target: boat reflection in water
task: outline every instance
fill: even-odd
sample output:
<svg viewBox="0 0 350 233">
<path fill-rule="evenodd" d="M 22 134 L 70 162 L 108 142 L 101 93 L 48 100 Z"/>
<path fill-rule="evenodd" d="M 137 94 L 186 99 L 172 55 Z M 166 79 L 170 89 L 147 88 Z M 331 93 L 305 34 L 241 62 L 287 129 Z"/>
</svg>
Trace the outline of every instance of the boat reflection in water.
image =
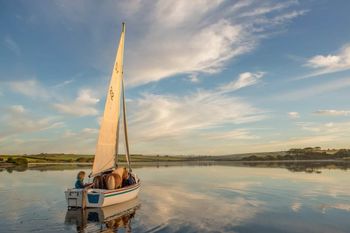
<svg viewBox="0 0 350 233">
<path fill-rule="evenodd" d="M 78 232 L 117 232 L 118 229 L 124 229 L 125 232 L 131 232 L 131 221 L 134 217 L 136 213 L 137 209 L 139 209 L 141 205 L 137 197 L 133 200 L 123 203 L 109 206 L 101 208 L 89 208 L 85 209 L 79 208 L 75 208 L 67 210 L 65 220 L 65 224 L 71 226 L 75 225 Z"/>
</svg>

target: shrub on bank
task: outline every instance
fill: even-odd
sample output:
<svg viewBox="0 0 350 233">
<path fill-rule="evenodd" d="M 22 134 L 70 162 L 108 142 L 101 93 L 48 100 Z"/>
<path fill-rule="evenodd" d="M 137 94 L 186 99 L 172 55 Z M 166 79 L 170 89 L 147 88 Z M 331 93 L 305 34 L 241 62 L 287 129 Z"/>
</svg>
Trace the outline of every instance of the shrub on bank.
<svg viewBox="0 0 350 233">
<path fill-rule="evenodd" d="M 18 165 L 27 165 L 28 164 L 28 160 L 25 158 L 16 158 L 15 160 L 15 164 Z"/>
<path fill-rule="evenodd" d="M 93 158 L 88 158 L 80 157 L 76 159 L 76 162 L 87 163 L 93 162 Z"/>
<path fill-rule="evenodd" d="M 21 166 L 23 165 L 27 165 L 28 164 L 28 160 L 25 158 L 15 158 L 15 159 L 11 157 L 9 157 L 6 162 L 9 163 L 10 163 Z"/>
<path fill-rule="evenodd" d="M 6 162 L 9 163 L 15 163 L 15 160 L 11 157 L 9 157 Z"/>
</svg>

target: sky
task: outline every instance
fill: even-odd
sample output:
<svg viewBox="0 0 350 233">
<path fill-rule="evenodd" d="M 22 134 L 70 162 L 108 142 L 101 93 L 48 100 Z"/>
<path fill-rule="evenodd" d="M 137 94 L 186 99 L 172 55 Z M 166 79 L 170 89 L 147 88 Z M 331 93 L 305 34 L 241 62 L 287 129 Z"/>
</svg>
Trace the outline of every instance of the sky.
<svg viewBox="0 0 350 233">
<path fill-rule="evenodd" d="M 319 145 L 324 148 L 349 148 L 350 136 L 350 13 L 350 2 L 345 0 L 290 0 L 282 1 L 264 0 L 197 0 L 190 1 L 184 0 L 76 1 L 64 0 L 10 1 L 0 0 L 0 154 L 62 153 L 94 153 L 106 95 L 121 31 L 121 23 L 126 21 L 126 34 L 124 63 L 130 147 L 131 153 L 173 155 L 215 155 L 282 150 Z"/>
</svg>

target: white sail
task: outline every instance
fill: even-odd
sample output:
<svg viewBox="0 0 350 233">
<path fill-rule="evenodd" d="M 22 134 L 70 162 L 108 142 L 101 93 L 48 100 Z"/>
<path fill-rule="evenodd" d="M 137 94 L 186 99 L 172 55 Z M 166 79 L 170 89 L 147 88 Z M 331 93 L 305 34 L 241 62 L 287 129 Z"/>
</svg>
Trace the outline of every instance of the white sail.
<svg viewBox="0 0 350 233">
<path fill-rule="evenodd" d="M 122 90 L 123 68 L 124 41 L 125 33 L 125 25 L 123 22 L 121 35 L 118 49 L 110 83 L 107 94 L 103 118 L 102 118 L 96 150 L 93 166 L 92 173 L 91 175 L 93 176 L 114 167 L 115 163 L 116 156 L 118 152 L 118 142 L 120 110 L 120 100 Z"/>
</svg>

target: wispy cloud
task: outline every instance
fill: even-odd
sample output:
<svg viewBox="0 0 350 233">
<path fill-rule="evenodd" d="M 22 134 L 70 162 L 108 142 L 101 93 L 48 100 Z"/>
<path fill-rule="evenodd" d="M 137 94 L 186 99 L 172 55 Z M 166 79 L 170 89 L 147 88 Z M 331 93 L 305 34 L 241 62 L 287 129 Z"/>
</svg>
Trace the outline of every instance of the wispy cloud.
<svg viewBox="0 0 350 233">
<path fill-rule="evenodd" d="M 295 1 L 289 1 L 276 5 L 270 1 L 262 4 L 258 1 L 252 1 L 249 7 L 240 8 L 240 11 L 232 12 L 232 7 L 238 3 L 234 4 L 224 1 L 194 1 L 190 3 L 186 1 L 167 2 L 163 1 L 156 1 L 154 6 L 155 16 L 148 19 L 150 27 L 142 43 L 134 45 L 136 52 L 131 51 L 130 59 L 133 63 L 126 62 L 126 69 L 131 77 L 129 83 L 135 85 L 155 81 L 172 76 L 176 74 L 197 72 L 202 73 L 211 73 L 221 71 L 228 60 L 249 52 L 254 49 L 263 37 L 263 33 L 267 30 L 277 29 L 277 24 L 282 24 L 302 14 L 297 14 L 287 8 L 297 5 Z M 146 55 L 152 51 L 152 58 Z M 148 57 L 148 59 L 139 60 L 142 57 Z M 273 14 L 272 18 L 266 15 Z M 257 31 L 261 35 L 256 35 Z"/>
<path fill-rule="evenodd" d="M 7 37 L 6 35 L 3 41 L 5 46 L 14 53 L 18 56 L 21 54 L 21 50 L 17 43 L 15 41 L 11 36 L 7 35 Z"/>
<path fill-rule="evenodd" d="M 330 122 L 326 123 L 308 122 L 297 122 L 296 125 L 300 127 L 303 130 L 312 132 L 320 134 L 318 133 L 323 132 L 321 133 L 326 134 L 340 137 L 346 135 L 346 133 L 350 132 L 350 129 L 348 129 L 350 122 Z"/>
<path fill-rule="evenodd" d="M 296 18 L 297 17 L 304 15 L 309 11 L 307 10 L 293 10 L 293 11 L 285 13 L 275 17 L 271 20 L 272 23 L 276 25 L 283 24 Z"/>
<path fill-rule="evenodd" d="M 9 109 L 14 113 L 20 114 L 25 112 L 26 111 L 22 105 L 12 105 Z"/>
<path fill-rule="evenodd" d="M 79 4 L 67 1 L 63 4 L 57 4 L 48 17 L 56 17 L 71 27 L 87 25 L 96 39 L 96 48 L 98 60 L 92 58 L 91 63 L 104 71 L 111 68 L 106 66 L 114 55 L 115 42 L 113 48 L 109 47 L 101 48 L 101 44 L 105 44 L 105 38 L 100 36 L 100 29 L 105 27 L 106 23 L 114 23 L 118 21 L 125 20 L 130 31 L 127 36 L 133 34 L 142 39 L 135 40 L 131 35 L 127 45 L 127 54 L 125 64 L 125 72 L 128 76 L 127 85 L 140 85 L 160 80 L 181 74 L 204 73 L 213 73 L 222 71 L 229 61 L 243 54 L 249 53 L 256 48 L 263 39 L 271 36 L 276 32 L 285 30 L 285 25 L 293 19 L 305 14 L 306 10 L 300 10 L 298 2 L 293 0 L 280 3 L 273 1 L 240 1 L 234 2 L 226 0 L 214 0 L 192 1 L 180 0 L 176 2 L 157 0 L 155 1 L 133 1 L 99 4 L 99 8 L 106 17 L 98 21 L 90 12 L 96 8 L 94 4 Z M 139 22 L 144 22 L 141 27 Z"/>
<path fill-rule="evenodd" d="M 188 76 L 188 80 L 193 83 L 199 83 L 200 81 L 198 77 L 198 73 L 192 73 Z"/>
<path fill-rule="evenodd" d="M 10 137 L 14 135 L 19 135 L 27 133 L 42 131 L 54 128 L 59 128 L 64 126 L 64 123 L 61 121 L 57 121 L 57 117 L 38 117 L 34 116 L 33 112 L 26 109 L 21 105 L 13 105 L 8 108 L 5 114 L 2 115 L 0 119 L 0 123 L 3 127 L 0 133 L 0 138 L 5 138 Z"/>
<path fill-rule="evenodd" d="M 253 73 L 249 72 L 244 72 L 239 75 L 238 79 L 231 82 L 227 84 L 225 84 L 219 87 L 218 89 L 222 91 L 227 92 L 233 91 L 246 87 L 257 84 L 264 75 L 266 73 L 262 72 Z"/>
<path fill-rule="evenodd" d="M 71 80 L 66 80 L 62 82 L 55 85 L 54 87 L 56 88 L 60 88 L 70 84 L 75 81 L 73 80 L 75 79 L 69 79 Z"/>
<path fill-rule="evenodd" d="M 237 140 L 252 140 L 259 139 L 260 137 L 253 134 L 252 133 L 250 130 L 246 129 L 234 129 L 236 130 L 224 131 L 216 132 L 204 133 L 200 135 L 211 140 L 224 140 L 228 141 Z"/>
<path fill-rule="evenodd" d="M 226 124 L 237 125 L 245 123 L 259 121 L 265 118 L 264 111 L 257 109 L 250 104 L 244 101 L 239 98 L 209 91 L 201 91 L 182 97 L 167 95 L 144 94 L 140 99 L 135 100 L 132 105 L 137 107 L 131 111 L 135 115 L 131 115 L 130 124 L 134 132 L 139 132 L 138 136 L 144 140 L 168 137 L 183 136 L 197 130 L 209 129 L 222 126 Z"/>
<path fill-rule="evenodd" d="M 318 110 L 313 113 L 319 115 L 332 116 L 349 116 L 350 114 L 350 110 Z"/>
<path fill-rule="evenodd" d="M 311 122 L 297 122 L 296 125 L 298 126 L 303 130 L 313 132 L 319 132 L 323 129 L 318 124 Z"/>
<path fill-rule="evenodd" d="M 215 88 L 214 90 L 200 90 L 180 96 L 174 95 L 165 95 L 145 93 L 140 97 L 132 100 L 129 105 L 129 115 L 130 133 L 130 141 L 138 143 L 133 149 L 138 152 L 149 153 L 166 153 L 175 154 L 181 153 L 218 154 L 228 149 L 229 146 L 227 142 L 254 140 L 260 137 L 255 135 L 248 129 L 243 128 L 245 124 L 257 122 L 267 118 L 267 113 L 263 110 L 255 107 L 250 103 L 238 97 L 234 96 L 230 93 L 219 91 Z M 219 151 L 212 143 L 214 139 L 223 146 Z"/>
<path fill-rule="evenodd" d="M 65 97 L 60 94 L 58 94 L 58 90 L 56 89 L 69 84 L 75 80 L 67 80 L 54 86 L 46 86 L 41 83 L 35 79 L 28 79 L 30 80 L 25 80 L 9 82 L 6 83 L 13 92 L 24 95 L 30 97 L 34 99 L 40 99 L 46 101 L 49 106 L 52 107 L 61 113 L 77 116 L 91 116 L 99 114 L 96 106 L 99 101 L 97 97 L 100 91 L 99 87 L 93 91 L 93 90 L 88 88 L 82 89 L 78 92 L 77 97 L 73 100 L 68 100 L 64 101 Z"/>
<path fill-rule="evenodd" d="M 94 128 L 85 128 L 81 131 L 84 133 L 91 134 L 97 134 L 98 133 L 98 129 Z"/>
<path fill-rule="evenodd" d="M 9 86 L 11 90 L 17 93 L 27 96 L 35 98 L 46 98 L 50 95 L 49 94 L 46 88 L 42 85 L 35 79 L 29 79 L 31 80 L 27 80 L 13 81 L 8 83 Z"/>
<path fill-rule="evenodd" d="M 62 113 L 70 115 L 79 116 L 93 116 L 98 114 L 98 109 L 97 111 L 96 105 L 99 101 L 99 99 L 94 96 L 92 91 L 89 89 L 83 89 L 79 91 L 78 95 L 74 101 L 68 101 L 64 103 L 56 103 L 53 105 L 55 109 Z"/>
<path fill-rule="evenodd" d="M 276 140 L 272 140 L 260 141 L 257 143 L 252 143 L 248 145 L 254 148 L 255 151 L 287 150 L 293 148 L 320 146 L 327 148 L 344 148 L 344 145 L 346 145 L 350 139 L 350 122 L 348 121 L 346 122 L 330 122 L 326 123 L 312 122 L 296 122 L 295 124 L 299 132 L 297 135 L 289 135 L 287 132 L 283 134 L 283 136 Z"/>
<path fill-rule="evenodd" d="M 310 122 L 296 122 L 296 125 L 302 129 L 303 130 L 311 132 L 315 134 L 317 134 L 317 136 L 329 136 L 334 138 L 334 140 L 337 139 L 343 139 L 348 138 L 348 134 L 350 133 L 349 125 L 350 127 L 350 122 L 330 122 L 326 123 Z"/>
<path fill-rule="evenodd" d="M 83 128 L 85 129 L 77 130 L 67 129 L 62 133 L 54 133 L 50 132 L 50 137 L 43 137 L 39 135 L 29 137 L 25 137 L 23 133 L 19 133 L 6 138 L 3 140 L 0 139 L 0 145 L 3 146 L 2 152 L 11 153 L 39 153 L 43 152 L 50 153 L 74 153 L 78 154 L 85 153 L 93 153 L 95 148 L 96 142 L 96 133 L 97 129 L 89 128 Z M 25 151 L 21 152 L 18 151 L 18 148 L 25 148 Z"/>
<path fill-rule="evenodd" d="M 301 78 L 317 77 L 318 76 L 327 74 L 346 70 L 350 69 L 350 44 L 346 44 L 338 53 L 333 54 L 321 55 L 317 55 L 307 60 L 307 62 L 305 66 L 315 69 L 315 71 L 314 72 L 309 74 L 302 77 Z"/>
<path fill-rule="evenodd" d="M 339 142 L 339 136 L 335 135 L 313 135 L 311 136 L 307 136 L 291 137 L 287 139 L 283 140 L 276 140 L 272 142 L 268 142 L 263 144 L 255 145 L 255 149 L 258 151 L 277 150 L 287 150 L 291 148 L 298 148 L 303 147 L 314 146 L 325 145 L 325 147 L 327 147 L 334 148 L 337 144 L 334 142 Z"/>
<path fill-rule="evenodd" d="M 271 12 L 278 11 L 287 8 L 296 3 L 295 1 L 286 1 L 288 2 L 273 4 L 275 5 L 269 5 L 269 4 L 265 6 L 262 5 L 261 7 L 251 10 L 253 11 L 247 12 L 243 12 L 241 15 L 241 17 L 261 16 Z M 234 5 L 242 6 L 242 4 L 246 4 L 253 3 L 250 1 L 244 1 L 241 3 L 239 2 Z"/>
<path fill-rule="evenodd" d="M 301 117 L 300 116 L 299 112 L 288 112 L 288 114 L 289 118 L 293 119 L 297 119 Z"/>
<path fill-rule="evenodd" d="M 348 77 L 346 78 L 342 78 L 325 82 L 307 87 L 300 88 L 293 90 L 281 93 L 277 95 L 273 95 L 280 100 L 291 100 L 289 101 L 304 99 L 308 97 L 315 96 L 323 94 L 346 88 L 350 86 L 350 78 Z"/>
</svg>

